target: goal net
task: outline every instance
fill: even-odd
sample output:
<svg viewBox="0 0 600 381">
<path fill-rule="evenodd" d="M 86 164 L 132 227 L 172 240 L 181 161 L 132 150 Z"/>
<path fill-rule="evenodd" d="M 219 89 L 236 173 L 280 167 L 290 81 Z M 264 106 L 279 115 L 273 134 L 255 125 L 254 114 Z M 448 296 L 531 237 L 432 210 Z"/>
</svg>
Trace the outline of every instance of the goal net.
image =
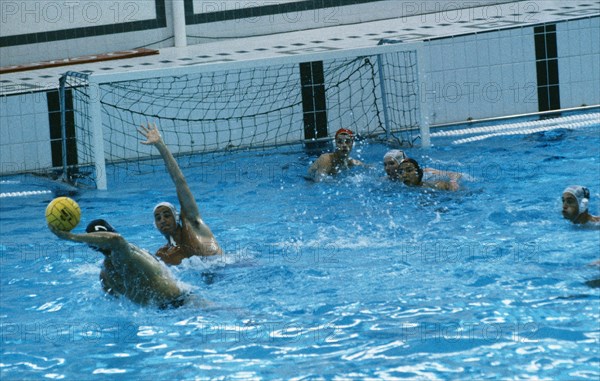
<svg viewBox="0 0 600 381">
<path fill-rule="evenodd" d="M 82 179 L 101 189 L 106 188 L 106 164 L 134 173 L 143 173 L 165 168 L 161 162 L 152 158 L 154 151 L 141 143 L 137 127 L 148 122 L 157 124 L 166 143 L 183 167 L 205 163 L 220 155 L 239 150 L 263 150 L 271 147 L 296 144 L 301 145 L 314 141 L 316 137 L 307 138 L 306 112 L 319 112 L 327 117 L 319 127 L 326 130 L 322 140 L 330 139 L 338 128 L 350 128 L 360 137 L 384 139 L 402 145 L 412 145 L 417 142 L 425 125 L 419 97 L 418 47 L 394 45 L 375 48 L 306 56 L 293 56 L 277 59 L 201 65 L 110 75 L 91 75 L 69 72 L 62 78 L 63 87 L 72 93 L 78 152 L 76 170 L 70 169 Z M 322 72 L 307 81 L 324 89 L 324 93 L 308 96 L 301 88 L 307 84 L 299 68 L 303 62 L 322 62 Z"/>
</svg>

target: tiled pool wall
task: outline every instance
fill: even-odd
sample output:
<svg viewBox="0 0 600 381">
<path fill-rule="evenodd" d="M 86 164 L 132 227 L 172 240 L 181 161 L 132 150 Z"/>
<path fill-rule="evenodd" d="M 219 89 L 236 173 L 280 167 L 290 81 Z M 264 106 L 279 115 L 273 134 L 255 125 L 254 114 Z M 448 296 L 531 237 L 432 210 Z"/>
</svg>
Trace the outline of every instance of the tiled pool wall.
<svg viewBox="0 0 600 381">
<path fill-rule="evenodd" d="M 474 27 L 471 33 L 441 37 L 424 38 L 423 61 L 419 63 L 422 75 L 419 79 L 421 101 L 429 124 L 444 124 L 484 118 L 496 117 L 600 104 L 600 17 L 596 15 L 524 26 L 506 27 L 490 30 L 490 25 Z M 0 175 L 45 169 L 57 165 L 56 150 L 51 149 L 60 133 L 56 126 L 59 114 L 56 89 L 0 97 Z M 367 6 L 382 2 L 357 1 L 346 20 L 351 20 Z M 82 38 L 89 44 L 93 44 L 98 35 Z M 493 19 L 486 19 L 486 23 L 494 23 Z M 233 14 L 220 13 L 222 17 Z M 436 16 L 426 16 L 434 20 Z M 154 27 L 151 23 L 145 26 Z"/>
</svg>

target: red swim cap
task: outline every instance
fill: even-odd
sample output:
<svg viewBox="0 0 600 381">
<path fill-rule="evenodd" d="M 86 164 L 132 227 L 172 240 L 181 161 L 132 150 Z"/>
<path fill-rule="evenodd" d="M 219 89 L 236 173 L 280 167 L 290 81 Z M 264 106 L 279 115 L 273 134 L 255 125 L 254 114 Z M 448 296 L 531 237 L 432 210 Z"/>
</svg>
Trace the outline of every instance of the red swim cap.
<svg viewBox="0 0 600 381">
<path fill-rule="evenodd" d="M 348 129 L 342 128 L 338 130 L 335 135 L 336 139 L 339 134 L 346 134 L 350 136 L 350 137 L 354 137 L 354 132 Z"/>
</svg>

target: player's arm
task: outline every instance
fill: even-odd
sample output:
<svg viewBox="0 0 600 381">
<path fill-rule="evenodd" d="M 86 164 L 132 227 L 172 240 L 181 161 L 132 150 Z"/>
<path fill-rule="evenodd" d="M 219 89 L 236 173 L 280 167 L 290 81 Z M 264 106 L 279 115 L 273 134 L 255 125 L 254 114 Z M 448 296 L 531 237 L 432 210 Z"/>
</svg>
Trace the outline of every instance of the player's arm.
<svg viewBox="0 0 600 381">
<path fill-rule="evenodd" d="M 457 181 L 449 181 L 449 190 L 453 191 L 457 191 L 459 188 L 460 187 Z"/>
<path fill-rule="evenodd" d="M 62 239 L 77 242 L 84 243 L 101 248 L 99 249 L 116 250 L 122 249 L 128 247 L 128 243 L 122 236 L 117 233 L 109 232 L 94 232 L 83 234 L 77 234 L 59 230 L 49 225 L 48 224 L 49 229 L 57 236 Z"/>
<path fill-rule="evenodd" d="M 139 132 L 146 137 L 146 141 L 141 144 L 154 145 L 158 150 L 164 161 L 171 178 L 175 185 L 177 194 L 181 207 L 182 214 L 191 221 L 194 221 L 201 218 L 198 206 L 193 195 L 181 170 L 172 154 L 164 142 L 155 124 L 148 123 L 147 127 L 142 125 Z"/>
<path fill-rule="evenodd" d="M 351 159 L 352 166 L 360 166 L 369 168 L 370 166 L 357 159 Z"/>
<path fill-rule="evenodd" d="M 432 168 L 426 168 L 425 167 L 424 172 L 429 173 L 436 176 L 444 177 L 448 178 L 451 181 L 458 181 L 463 175 L 462 173 L 450 171 L 445 171 Z"/>
<path fill-rule="evenodd" d="M 328 154 L 322 154 L 311 166 L 308 171 L 308 175 L 311 179 L 315 181 L 319 181 L 329 174 L 331 165 L 331 160 Z"/>
<path fill-rule="evenodd" d="M 424 168 L 424 172 L 431 174 L 435 176 L 446 178 L 449 180 L 447 181 L 439 181 L 439 183 L 445 183 L 441 189 L 456 191 L 460 188 L 458 181 L 463 175 L 462 173 L 458 172 L 438 170 L 433 168 Z"/>
<path fill-rule="evenodd" d="M 433 183 L 433 186 L 437 189 L 451 191 L 456 191 L 459 189 L 459 185 L 457 182 L 445 181 L 437 181 Z"/>
</svg>

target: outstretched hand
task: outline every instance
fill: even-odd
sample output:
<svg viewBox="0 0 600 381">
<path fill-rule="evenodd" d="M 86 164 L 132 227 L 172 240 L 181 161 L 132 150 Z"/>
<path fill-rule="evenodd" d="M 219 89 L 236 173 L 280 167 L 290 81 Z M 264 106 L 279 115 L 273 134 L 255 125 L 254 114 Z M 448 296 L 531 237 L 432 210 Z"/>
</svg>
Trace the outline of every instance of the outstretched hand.
<svg viewBox="0 0 600 381">
<path fill-rule="evenodd" d="M 62 239 L 69 239 L 71 233 L 70 232 L 58 230 L 58 229 L 48 224 L 48 228 L 58 237 Z"/>
<path fill-rule="evenodd" d="M 155 123 L 148 123 L 147 126 L 141 125 L 138 132 L 146 137 L 147 141 L 143 141 L 140 143 L 147 145 L 153 145 L 158 143 L 162 141 L 160 133 Z"/>
</svg>

